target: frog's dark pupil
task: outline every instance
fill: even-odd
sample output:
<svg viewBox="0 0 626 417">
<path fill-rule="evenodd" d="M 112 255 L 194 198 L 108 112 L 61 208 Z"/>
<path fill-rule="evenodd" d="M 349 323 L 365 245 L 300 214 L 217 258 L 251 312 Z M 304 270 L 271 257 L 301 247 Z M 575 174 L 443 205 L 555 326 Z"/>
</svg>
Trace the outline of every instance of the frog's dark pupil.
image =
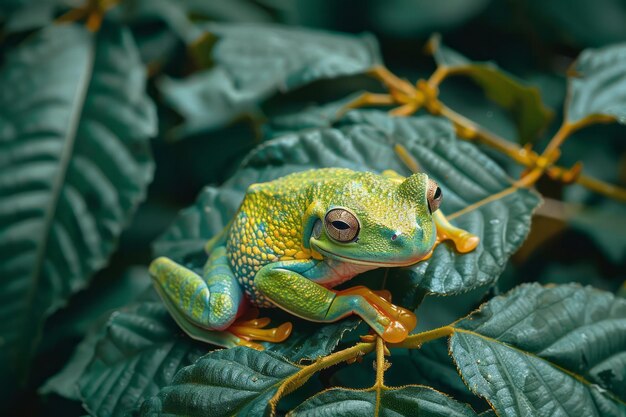
<svg viewBox="0 0 626 417">
<path fill-rule="evenodd" d="M 440 198 L 441 196 L 441 191 L 440 187 L 437 187 L 436 192 L 435 190 L 434 197 L 432 197 L 436 200 Z"/>
<path fill-rule="evenodd" d="M 346 223 L 342 221 L 337 220 L 332 222 L 333 227 L 340 230 L 345 230 L 350 228 L 350 226 Z"/>
</svg>

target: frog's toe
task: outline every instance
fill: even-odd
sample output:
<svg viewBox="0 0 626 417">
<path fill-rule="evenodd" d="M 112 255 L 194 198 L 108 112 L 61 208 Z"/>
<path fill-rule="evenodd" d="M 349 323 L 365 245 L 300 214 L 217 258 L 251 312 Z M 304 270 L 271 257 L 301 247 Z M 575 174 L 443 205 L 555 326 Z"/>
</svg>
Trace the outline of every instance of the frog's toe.
<svg viewBox="0 0 626 417">
<path fill-rule="evenodd" d="M 478 245 L 480 241 L 479 237 L 470 233 L 466 233 L 461 235 L 459 240 L 454 243 L 458 251 L 462 253 L 467 253 L 473 251 Z"/>
<path fill-rule="evenodd" d="M 292 329 L 292 325 L 289 321 L 275 328 L 266 329 L 244 325 L 238 323 L 230 327 L 228 330 L 240 338 L 249 341 L 257 340 L 278 343 L 287 339 L 291 333 Z"/>
<path fill-rule="evenodd" d="M 392 321 L 385 329 L 381 336 L 383 340 L 389 343 L 397 343 L 401 342 L 406 339 L 408 335 L 410 330 L 405 327 L 400 321 Z"/>
<path fill-rule="evenodd" d="M 240 339 L 240 341 L 236 344 L 239 346 L 245 346 L 259 351 L 263 351 L 265 349 L 264 348 L 261 344 L 250 341 L 244 339 Z"/>
</svg>

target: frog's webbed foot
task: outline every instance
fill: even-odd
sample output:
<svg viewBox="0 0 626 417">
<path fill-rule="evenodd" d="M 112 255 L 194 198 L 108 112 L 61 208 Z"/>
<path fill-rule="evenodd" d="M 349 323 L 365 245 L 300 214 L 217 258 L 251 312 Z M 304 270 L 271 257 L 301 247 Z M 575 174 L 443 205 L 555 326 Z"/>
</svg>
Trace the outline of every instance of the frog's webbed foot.
<svg viewBox="0 0 626 417">
<path fill-rule="evenodd" d="M 251 309 L 248 313 L 237 320 L 226 330 L 242 340 L 242 344 L 258 350 L 263 350 L 263 346 L 253 341 L 266 341 L 274 343 L 280 343 L 287 339 L 291 333 L 292 329 L 292 322 L 286 322 L 275 328 L 265 328 L 272 321 L 268 318 L 258 318 L 258 309 Z"/>
<path fill-rule="evenodd" d="M 377 322 L 383 330 L 381 336 L 385 341 L 393 343 L 404 340 L 415 327 L 417 323 L 417 319 L 414 313 L 401 307 L 395 305 L 390 302 L 390 295 L 388 291 L 384 290 L 374 292 L 363 286 L 358 286 L 343 291 L 337 292 L 337 296 L 360 296 L 370 305 L 379 312 L 379 316 Z"/>
</svg>

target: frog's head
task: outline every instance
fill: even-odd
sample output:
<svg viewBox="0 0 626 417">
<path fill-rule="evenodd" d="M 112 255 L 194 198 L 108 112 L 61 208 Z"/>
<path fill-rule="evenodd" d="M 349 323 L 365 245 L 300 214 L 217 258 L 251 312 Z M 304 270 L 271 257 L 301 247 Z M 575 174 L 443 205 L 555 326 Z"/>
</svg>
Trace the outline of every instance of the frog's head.
<svg viewBox="0 0 626 417">
<path fill-rule="evenodd" d="M 310 206 L 305 228 L 305 244 L 325 256 L 349 263 L 378 266 L 404 266 L 413 264 L 424 258 L 431 250 L 436 240 L 436 231 L 432 213 L 438 209 L 442 198 L 442 193 L 438 185 L 425 174 L 417 173 L 403 180 L 372 174 L 364 174 L 337 187 L 324 198 Z"/>
</svg>

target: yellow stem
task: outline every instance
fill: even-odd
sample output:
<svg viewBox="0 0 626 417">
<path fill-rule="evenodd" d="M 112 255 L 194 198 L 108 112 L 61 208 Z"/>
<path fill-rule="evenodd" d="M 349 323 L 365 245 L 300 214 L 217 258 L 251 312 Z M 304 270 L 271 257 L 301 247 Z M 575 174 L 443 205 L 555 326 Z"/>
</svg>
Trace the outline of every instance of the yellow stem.
<svg viewBox="0 0 626 417">
<path fill-rule="evenodd" d="M 430 111 L 436 109 L 437 113 L 447 118 L 453 122 L 457 130 L 459 137 L 470 141 L 474 140 L 497 150 L 503 153 L 515 161 L 531 170 L 524 178 L 516 183 L 515 187 L 528 187 L 533 185 L 546 170 L 557 180 L 567 178 L 568 169 L 553 164 L 555 159 L 551 160 L 544 157 L 557 150 L 567 137 L 576 130 L 593 123 L 606 123 L 614 121 L 614 116 L 594 115 L 585 118 L 575 123 L 565 123 L 566 127 L 562 127 L 546 149 L 543 156 L 539 156 L 536 152 L 519 146 L 515 143 L 506 140 L 482 127 L 451 109 L 439 101 L 436 97 L 429 97 L 430 101 L 425 107 Z M 585 175 L 569 175 L 576 183 L 600 194 L 622 201 L 626 201 L 626 190 L 622 188 Z M 384 67 L 375 67 L 369 72 L 372 76 L 382 81 L 390 91 L 396 89 L 406 95 L 424 93 L 396 76 Z M 439 67 L 425 83 L 432 90 L 437 91 L 439 84 L 452 73 L 448 68 Z M 408 91 L 410 86 L 413 92 Z"/>
<path fill-rule="evenodd" d="M 392 348 L 398 348 L 419 349 L 424 343 L 441 338 L 450 336 L 454 333 L 455 329 L 450 325 L 439 328 L 409 336 L 402 342 L 395 344 L 389 344 L 388 346 Z"/>
<path fill-rule="evenodd" d="M 384 388 L 384 374 L 386 366 L 384 355 L 385 353 L 385 345 L 383 340 L 379 335 L 376 339 L 376 379 L 375 383 L 374 388 L 376 392 L 376 397 L 375 410 L 374 417 L 378 417 L 380 408 L 381 398 L 381 392 Z"/>
<path fill-rule="evenodd" d="M 525 166 L 533 166 L 532 153 L 512 142 L 506 140 L 484 129 L 475 123 L 446 106 L 441 104 L 441 115 L 452 121 L 456 126 L 461 128 L 459 134 L 461 132 L 463 139 L 476 140 L 483 144 L 487 145 L 505 154 L 517 162 Z"/>
<path fill-rule="evenodd" d="M 371 352 L 375 349 L 375 343 L 359 343 L 351 347 L 321 358 L 312 364 L 304 367 L 300 370 L 288 378 L 281 384 L 276 392 L 269 402 L 271 410 L 271 415 L 275 415 L 275 410 L 278 402 L 282 397 L 292 392 L 304 384 L 313 374 L 336 364 L 357 358 Z"/>
<path fill-rule="evenodd" d="M 376 381 L 375 386 L 380 387 L 384 386 L 385 359 L 384 358 L 384 349 L 385 347 L 383 339 L 379 336 L 376 339 Z"/>
<path fill-rule="evenodd" d="M 576 181 L 580 185 L 599 194 L 601 194 L 621 201 L 626 203 L 626 190 L 619 187 L 585 175 L 580 175 Z"/>
</svg>

